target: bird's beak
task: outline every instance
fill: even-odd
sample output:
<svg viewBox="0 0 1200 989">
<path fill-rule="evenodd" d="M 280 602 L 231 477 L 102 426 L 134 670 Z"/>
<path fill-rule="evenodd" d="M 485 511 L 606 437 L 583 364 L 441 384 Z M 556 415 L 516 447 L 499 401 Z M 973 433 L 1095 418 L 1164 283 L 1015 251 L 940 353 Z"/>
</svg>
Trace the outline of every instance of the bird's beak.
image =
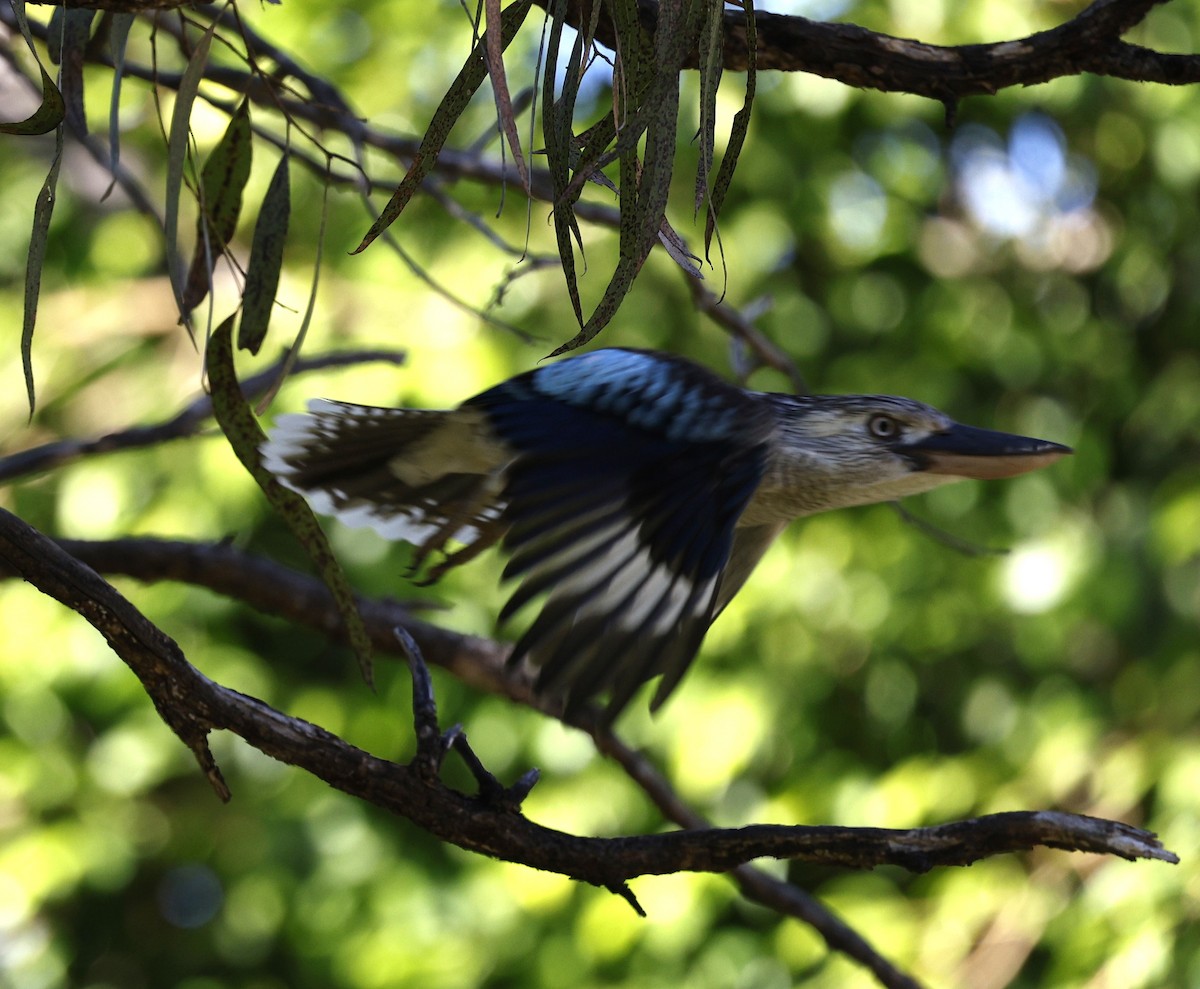
<svg viewBox="0 0 1200 989">
<path fill-rule="evenodd" d="M 955 424 L 947 430 L 933 434 L 908 446 L 906 450 L 927 472 L 971 479 L 997 479 L 1011 477 L 1047 466 L 1074 451 L 1070 448 L 1054 442 Z"/>
</svg>

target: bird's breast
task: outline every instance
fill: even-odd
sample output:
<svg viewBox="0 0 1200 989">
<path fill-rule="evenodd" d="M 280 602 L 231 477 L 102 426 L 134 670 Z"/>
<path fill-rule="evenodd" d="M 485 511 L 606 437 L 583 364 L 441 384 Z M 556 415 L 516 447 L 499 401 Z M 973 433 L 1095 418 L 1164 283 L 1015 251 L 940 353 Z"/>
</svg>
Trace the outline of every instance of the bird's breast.
<svg viewBox="0 0 1200 989">
<path fill-rule="evenodd" d="M 803 516 L 820 512 L 832 507 L 829 487 L 820 483 L 820 478 L 799 472 L 786 474 L 773 470 L 769 470 L 738 521 L 738 526 L 754 526 L 781 523 Z"/>
</svg>

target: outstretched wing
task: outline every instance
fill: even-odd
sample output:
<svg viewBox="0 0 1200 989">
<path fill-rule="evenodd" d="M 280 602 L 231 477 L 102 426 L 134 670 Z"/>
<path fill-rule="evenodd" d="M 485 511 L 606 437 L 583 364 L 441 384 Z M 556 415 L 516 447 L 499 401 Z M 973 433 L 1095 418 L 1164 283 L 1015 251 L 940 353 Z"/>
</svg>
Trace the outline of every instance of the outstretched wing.
<svg viewBox="0 0 1200 989">
<path fill-rule="evenodd" d="M 420 560 L 452 539 L 478 548 L 496 541 L 501 531 L 503 469 L 512 454 L 489 434 L 478 410 L 442 411 L 370 407 L 327 400 L 313 400 L 307 414 L 281 416 L 262 452 L 264 465 L 287 486 L 305 495 L 317 512 L 334 516 L 347 525 L 372 528 L 386 538 L 406 540 L 420 546 Z"/>
<path fill-rule="evenodd" d="M 514 648 L 513 661 L 525 657 L 540 668 L 537 689 L 565 696 L 569 708 L 607 690 L 607 717 L 615 718 L 644 681 L 663 675 L 652 705 L 662 704 L 689 666 L 712 619 L 737 520 L 759 484 L 764 470 L 769 420 L 753 398 L 687 362 L 635 351 L 604 350 L 549 366 L 505 383 L 466 404 L 484 409 L 491 429 L 517 454 L 507 471 L 504 548 L 512 555 L 504 574 L 520 583 L 500 615 L 503 621 L 543 592 L 547 601 Z"/>
</svg>

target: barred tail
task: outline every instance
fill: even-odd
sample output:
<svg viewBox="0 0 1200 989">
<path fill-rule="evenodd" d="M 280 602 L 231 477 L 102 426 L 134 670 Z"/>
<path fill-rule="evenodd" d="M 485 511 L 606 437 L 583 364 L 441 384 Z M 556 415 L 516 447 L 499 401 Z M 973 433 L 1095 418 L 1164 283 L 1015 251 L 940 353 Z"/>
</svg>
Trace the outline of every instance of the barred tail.
<svg viewBox="0 0 1200 989">
<path fill-rule="evenodd" d="M 421 558 L 453 539 L 481 550 L 504 534 L 501 525 L 503 474 L 512 454 L 491 432 L 482 411 L 468 408 L 446 411 L 379 408 L 325 400 L 310 401 L 307 414 L 282 415 L 261 451 L 264 465 L 286 486 L 304 495 L 318 513 L 332 515 L 348 526 L 369 527 L 388 539 L 409 541 L 421 547 Z"/>
</svg>

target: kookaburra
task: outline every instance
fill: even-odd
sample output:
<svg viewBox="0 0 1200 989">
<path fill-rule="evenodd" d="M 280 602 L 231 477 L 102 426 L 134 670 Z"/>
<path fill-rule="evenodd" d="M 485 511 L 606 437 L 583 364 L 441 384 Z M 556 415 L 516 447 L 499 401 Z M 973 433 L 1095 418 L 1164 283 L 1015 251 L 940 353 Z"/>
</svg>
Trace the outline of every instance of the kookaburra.
<svg viewBox="0 0 1200 989">
<path fill-rule="evenodd" d="M 685 360 L 655 352 L 604 348 L 547 365 L 510 379 L 448 410 L 378 408 L 325 400 L 311 401 L 308 414 L 282 416 L 262 451 L 264 463 L 285 485 L 306 496 L 317 511 L 419 546 L 418 561 L 454 542 L 460 546 L 436 571 L 474 556 L 498 540 L 509 558 L 503 576 L 519 582 L 500 614 L 501 622 L 542 594 L 545 601 L 512 650 L 512 662 L 526 660 L 539 670 L 535 689 L 573 706 L 606 693 L 608 718 L 617 716 L 644 682 L 661 675 L 651 707 L 666 700 L 694 658 L 708 627 L 744 583 L 773 540 L 793 519 L 830 509 L 899 499 L 954 480 L 1006 478 L 1051 464 L 1072 450 L 1057 443 L 961 425 L 927 405 L 906 398 L 870 395 L 793 395 L 746 391 Z"/>
</svg>

